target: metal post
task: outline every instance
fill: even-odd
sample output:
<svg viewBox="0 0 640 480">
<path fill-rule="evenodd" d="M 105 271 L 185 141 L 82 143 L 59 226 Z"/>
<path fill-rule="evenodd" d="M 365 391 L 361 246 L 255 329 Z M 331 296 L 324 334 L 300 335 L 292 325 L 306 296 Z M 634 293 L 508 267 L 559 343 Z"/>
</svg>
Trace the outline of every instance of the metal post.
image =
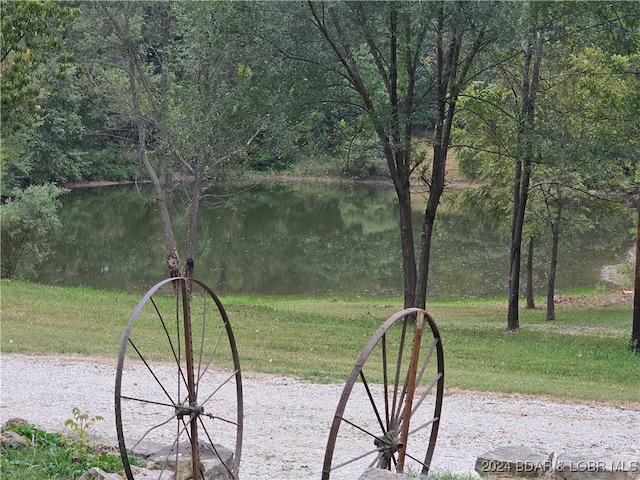
<svg viewBox="0 0 640 480">
<path fill-rule="evenodd" d="M 413 399 L 415 388 L 416 374 L 418 366 L 420 349 L 422 339 L 422 335 L 424 323 L 424 311 L 419 311 L 417 315 L 414 334 L 411 359 L 409 367 L 405 406 L 403 415 L 401 437 L 400 436 L 402 447 L 398 453 L 398 460 L 396 468 L 396 473 L 403 473 L 404 467 L 404 463 L 407 446 Z"/>
<path fill-rule="evenodd" d="M 189 407 L 196 407 L 197 397 L 195 388 L 193 355 L 191 319 L 190 310 L 190 287 L 188 279 L 183 278 L 181 282 L 182 286 L 182 295 L 184 319 L 185 350 L 187 374 Z M 200 480 L 200 461 L 197 431 L 198 413 L 195 409 L 191 411 L 190 420 L 190 431 L 192 474 L 193 480 Z"/>
</svg>

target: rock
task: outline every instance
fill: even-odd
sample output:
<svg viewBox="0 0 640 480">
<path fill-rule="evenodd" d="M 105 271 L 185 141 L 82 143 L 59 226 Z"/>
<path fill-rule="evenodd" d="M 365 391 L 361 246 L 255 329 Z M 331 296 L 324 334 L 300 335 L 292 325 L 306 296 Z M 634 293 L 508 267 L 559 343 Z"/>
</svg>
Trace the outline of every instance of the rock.
<svg viewBox="0 0 640 480">
<path fill-rule="evenodd" d="M 123 480 L 119 474 L 113 473 L 105 473 L 101 468 L 94 467 L 89 470 L 82 475 L 78 480 Z"/>
<path fill-rule="evenodd" d="M 403 474 L 394 473 L 388 470 L 373 468 L 368 468 L 359 478 L 358 480 L 410 480 L 418 478 L 426 479 L 426 476 L 419 476 Z"/>
<path fill-rule="evenodd" d="M 640 480 L 640 458 L 636 458 L 625 456 L 605 454 L 599 456 L 575 454 L 560 454 L 557 459 L 554 472 L 554 477 L 566 480 Z"/>
<path fill-rule="evenodd" d="M 1 434 L 0 440 L 0 447 L 10 446 L 19 447 L 23 448 L 28 447 L 28 443 L 22 436 L 15 432 L 11 431 L 6 431 Z"/>
<path fill-rule="evenodd" d="M 218 459 L 206 459 L 202 461 L 205 467 L 204 480 L 227 480 L 235 478 L 235 477 L 238 472 L 238 467 L 233 458 L 233 454 L 226 460 L 223 465 Z"/>
<path fill-rule="evenodd" d="M 477 457 L 475 467 L 475 471 L 480 474 L 491 474 L 495 476 L 524 477 L 538 477 L 543 476 L 552 469 L 553 452 L 548 452 L 524 446 L 502 446 Z"/>
<path fill-rule="evenodd" d="M 213 447 L 209 444 L 201 441 L 201 456 L 200 460 L 204 467 L 204 480 L 226 480 L 234 478 L 238 470 L 237 466 L 234 459 L 234 452 L 223 446 L 217 444 Z M 191 460 L 188 454 L 189 448 L 186 444 L 182 444 L 178 452 L 176 467 L 176 450 L 172 447 L 163 447 L 158 450 L 151 452 L 147 445 L 146 450 L 150 464 L 155 466 L 155 468 L 162 468 L 166 461 L 166 468 L 178 472 L 177 477 L 185 480 L 191 477 Z"/>
<path fill-rule="evenodd" d="M 144 468 L 136 467 L 132 467 L 132 473 L 134 476 L 135 480 L 175 480 L 175 476 L 173 471 L 166 471 L 161 473 L 159 470 L 152 470 Z"/>
<path fill-rule="evenodd" d="M 8 428 L 8 427 L 12 425 L 17 426 L 24 426 L 29 424 L 26 420 L 19 418 L 12 418 L 8 420 L 2 425 L 2 430 L 4 430 Z"/>
<path fill-rule="evenodd" d="M 142 458 L 147 459 L 155 455 L 160 451 L 166 448 L 165 444 L 150 442 L 140 442 L 135 445 L 135 448 L 131 449 L 128 453 Z"/>
</svg>

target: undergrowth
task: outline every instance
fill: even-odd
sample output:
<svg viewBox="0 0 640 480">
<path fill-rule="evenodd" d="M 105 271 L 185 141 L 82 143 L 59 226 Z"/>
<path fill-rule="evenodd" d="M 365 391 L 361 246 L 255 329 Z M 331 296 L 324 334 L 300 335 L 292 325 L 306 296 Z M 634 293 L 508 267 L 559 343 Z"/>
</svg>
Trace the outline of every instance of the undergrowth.
<svg viewBox="0 0 640 480">
<path fill-rule="evenodd" d="M 12 424 L 6 427 L 4 431 L 12 431 L 23 437 L 27 443 L 27 447 L 18 446 L 9 444 L 3 447 L 0 458 L 0 477 L 15 480 L 41 480 L 45 478 L 53 480 L 73 480 L 78 478 L 91 468 L 97 467 L 108 473 L 113 472 L 122 472 L 123 468 L 120 456 L 105 452 L 96 451 L 87 442 L 75 440 L 58 433 L 50 433 L 42 430 L 31 424 L 22 425 Z"/>
</svg>

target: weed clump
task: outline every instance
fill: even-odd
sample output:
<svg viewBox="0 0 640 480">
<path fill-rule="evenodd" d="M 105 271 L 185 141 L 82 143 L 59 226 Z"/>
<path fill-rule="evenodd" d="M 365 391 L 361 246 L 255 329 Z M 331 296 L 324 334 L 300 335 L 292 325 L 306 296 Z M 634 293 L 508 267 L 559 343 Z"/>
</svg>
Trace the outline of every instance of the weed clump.
<svg viewBox="0 0 640 480">
<path fill-rule="evenodd" d="M 18 480 L 39 480 L 43 478 L 54 480 L 73 480 L 78 478 L 91 468 L 96 467 L 106 472 L 123 472 L 121 457 L 112 453 L 95 451 L 87 440 L 87 423 L 76 424 L 83 429 L 77 439 L 69 438 L 59 433 L 51 433 L 43 430 L 32 424 L 17 422 L 4 426 L 3 432 L 8 431 L 15 432 L 25 440 L 27 447 L 10 443 L 3 445 L 0 457 L 0 477 Z M 82 420 L 76 416 L 74 421 Z"/>
</svg>

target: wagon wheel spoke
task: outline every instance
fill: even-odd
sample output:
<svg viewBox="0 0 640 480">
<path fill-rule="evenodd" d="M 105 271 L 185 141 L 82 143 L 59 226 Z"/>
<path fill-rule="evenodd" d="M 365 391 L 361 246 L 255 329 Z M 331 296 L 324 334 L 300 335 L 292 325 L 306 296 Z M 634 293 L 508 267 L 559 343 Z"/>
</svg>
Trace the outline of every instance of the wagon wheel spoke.
<svg viewBox="0 0 640 480">
<path fill-rule="evenodd" d="M 398 312 L 382 324 L 362 351 L 346 383 L 339 401 L 329 434 L 323 467 L 322 480 L 357 478 L 368 466 L 399 472 L 410 471 L 424 475 L 428 473 L 435 446 L 439 424 L 444 384 L 444 362 L 440 335 L 432 318 L 423 310 L 412 308 Z"/>
<path fill-rule="evenodd" d="M 167 472 L 181 471 L 176 476 L 204 480 L 204 471 L 215 464 L 222 465 L 229 478 L 237 478 L 242 446 L 243 420 L 242 386 L 239 359 L 234 337 L 227 315 L 219 300 L 207 286 L 194 279 L 180 277 L 163 280 L 147 292 L 131 315 L 122 340 L 116 375 L 115 402 L 116 430 L 126 478 L 135 480 L 134 471 L 129 456 L 153 448 L 158 451 L 154 460 L 158 468 L 152 472 L 156 479 L 166 478 Z"/>
</svg>

